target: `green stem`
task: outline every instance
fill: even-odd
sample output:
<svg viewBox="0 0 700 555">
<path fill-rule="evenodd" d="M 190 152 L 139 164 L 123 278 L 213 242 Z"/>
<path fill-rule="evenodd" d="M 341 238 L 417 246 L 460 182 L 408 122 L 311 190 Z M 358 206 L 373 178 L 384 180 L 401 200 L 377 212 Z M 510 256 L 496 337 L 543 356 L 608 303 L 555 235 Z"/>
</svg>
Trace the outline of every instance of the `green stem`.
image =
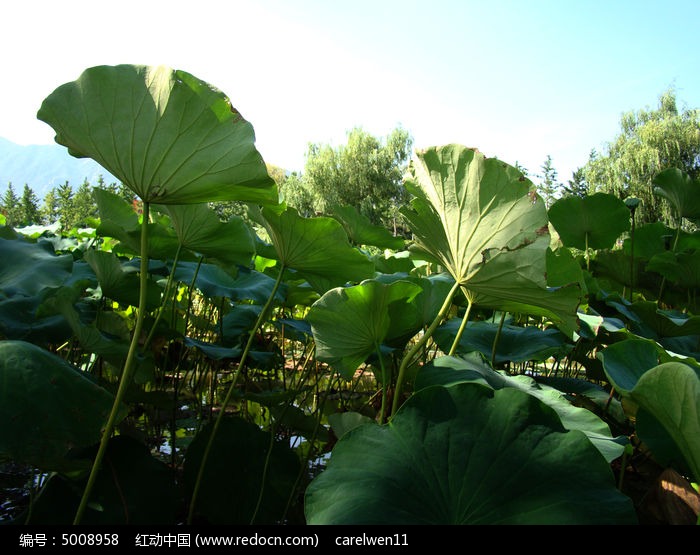
<svg viewBox="0 0 700 555">
<path fill-rule="evenodd" d="M 403 384 L 407 370 L 416 355 L 423 347 L 445 317 L 451 306 L 453 298 L 460 286 L 456 281 L 447 296 L 438 314 L 429 327 L 404 357 L 400 366 L 392 405 L 391 417 L 393 417 L 397 411 L 399 406 Z"/>
<path fill-rule="evenodd" d="M 465 293 L 468 304 L 460 326 L 447 356 L 453 356 L 458 346 L 464 331 L 468 322 L 471 310 L 473 305 L 472 296 Z"/>
<path fill-rule="evenodd" d="M 379 344 L 375 343 L 376 352 L 379 358 L 381 371 L 382 381 L 382 396 L 380 414 L 379 423 L 382 424 L 385 422 L 386 410 L 386 401 L 388 389 L 388 378 L 382 354 L 381 353 Z"/>
<path fill-rule="evenodd" d="M 170 294 L 170 290 L 172 286 L 173 276 L 179 260 L 182 244 L 179 243 L 175 256 L 171 272 L 169 274 L 168 279 L 163 294 L 163 300 L 156 316 L 156 318 L 144 343 L 143 348 L 144 350 L 149 345 L 155 332 L 157 325 L 162 317 L 164 309 L 164 305 Z"/>
<path fill-rule="evenodd" d="M 219 428 L 238 381 L 241 371 L 245 364 L 248 355 L 250 351 L 258 329 L 261 327 L 272 304 L 277 291 L 281 283 L 285 267 L 283 263 L 280 268 L 279 273 L 271 293 L 252 329 L 240 361 L 216 419 L 205 449 L 193 490 L 187 519 L 187 523 L 191 525 L 194 515 L 194 511 L 201 484 L 208 459 L 213 445 L 214 439 Z"/>
<path fill-rule="evenodd" d="M 139 348 L 139 341 L 145 316 L 147 300 L 148 256 L 148 225 L 150 204 L 144 201 L 140 249 L 141 251 L 139 305 L 136 323 L 134 328 L 130 346 L 122 373 L 118 390 L 114 400 L 113 405 L 103 432 L 98 450 L 93 463 L 89 477 L 73 522 L 74 525 L 80 524 L 96 481 L 107 447 L 110 438 L 114 430 L 121 405 L 131 381 L 135 366 L 136 355 Z"/>
<path fill-rule="evenodd" d="M 495 361 L 497 346 L 500 339 L 501 334 L 505 319 L 506 313 L 504 310 L 501 314 L 501 317 L 492 348 L 491 359 L 491 364 L 492 368 L 495 368 Z"/>
</svg>

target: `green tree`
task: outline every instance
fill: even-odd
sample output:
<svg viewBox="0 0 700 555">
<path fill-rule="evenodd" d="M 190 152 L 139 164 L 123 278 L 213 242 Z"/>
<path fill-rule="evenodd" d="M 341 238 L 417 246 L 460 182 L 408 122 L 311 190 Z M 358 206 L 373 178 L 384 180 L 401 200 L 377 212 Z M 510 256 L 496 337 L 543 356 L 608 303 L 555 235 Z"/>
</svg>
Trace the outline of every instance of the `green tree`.
<svg viewBox="0 0 700 555">
<path fill-rule="evenodd" d="M 541 168 L 541 173 L 537 175 L 540 181 L 536 186 L 538 192 L 543 199 L 548 209 L 558 197 L 562 185 L 558 180 L 558 173 L 552 163 L 552 159 L 550 155 L 547 155 L 547 157 Z"/>
<path fill-rule="evenodd" d="M 15 227 L 21 224 L 21 209 L 20 200 L 14 191 L 12 183 L 10 182 L 4 195 L 0 203 L 0 207 L 6 219 L 6 225 L 10 227 Z"/>
<path fill-rule="evenodd" d="M 62 229 L 64 231 L 71 229 L 76 221 L 74 209 L 74 197 L 72 187 L 67 180 L 63 185 L 58 186 L 56 189 L 57 207 Z"/>
<path fill-rule="evenodd" d="M 42 222 L 48 225 L 52 224 L 59 220 L 60 216 L 57 189 L 54 187 L 45 194 L 43 206 L 41 210 Z"/>
<path fill-rule="evenodd" d="M 41 213 L 39 207 L 39 199 L 35 193 L 28 184 L 25 184 L 20 202 L 19 211 L 20 209 L 20 221 L 23 226 L 33 225 L 41 223 Z"/>
<path fill-rule="evenodd" d="M 620 117 L 621 132 L 606 148 L 603 154 L 590 160 L 585 167 L 585 177 L 591 192 L 604 191 L 624 199 L 629 196 L 638 197 L 642 202 L 637 211 L 638 224 L 662 220 L 670 224 L 672 215 L 665 200 L 653 194 L 652 180 L 657 173 L 668 168 L 677 168 L 696 178 L 700 172 L 700 109 L 679 109 L 674 91 L 670 89 L 660 95 L 658 108 L 627 112 Z"/>
<path fill-rule="evenodd" d="M 406 130 L 397 128 L 382 140 L 371 135 L 360 128 L 355 128 L 348 133 L 347 144 L 336 148 L 329 145 L 309 144 L 302 180 L 308 191 L 302 198 L 306 200 L 313 198 L 314 212 L 329 213 L 335 204 L 353 205 L 374 224 L 386 226 L 396 232 L 399 208 L 406 202 L 407 194 L 401 182 L 411 153 L 412 139 Z"/>
<path fill-rule="evenodd" d="M 588 194 L 588 185 L 585 176 L 585 169 L 581 167 L 576 170 L 572 173 L 572 177 L 567 184 L 562 186 L 562 197 L 575 196 L 582 198 L 586 197 Z"/>
<path fill-rule="evenodd" d="M 86 178 L 76 192 L 73 198 L 73 208 L 74 220 L 71 227 L 78 226 L 88 226 L 89 219 L 98 217 L 97 207 L 92 194 L 92 187 Z"/>
<path fill-rule="evenodd" d="M 310 217 L 314 216 L 316 203 L 312 191 L 306 184 L 301 175 L 293 171 L 282 183 L 280 189 L 286 203 L 296 209 L 301 216 L 306 217 Z"/>
</svg>

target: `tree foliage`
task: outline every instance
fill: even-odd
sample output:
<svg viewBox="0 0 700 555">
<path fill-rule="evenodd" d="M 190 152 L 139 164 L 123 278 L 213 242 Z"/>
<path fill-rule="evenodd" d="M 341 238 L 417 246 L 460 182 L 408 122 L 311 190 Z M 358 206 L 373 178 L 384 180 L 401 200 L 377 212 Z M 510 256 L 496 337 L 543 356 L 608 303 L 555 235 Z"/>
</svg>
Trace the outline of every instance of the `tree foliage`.
<svg viewBox="0 0 700 555">
<path fill-rule="evenodd" d="M 12 183 L 8 183 L 7 189 L 0 202 L 0 207 L 5 217 L 7 226 L 16 226 L 20 224 L 21 215 L 20 206 L 20 199 L 15 192 Z"/>
<path fill-rule="evenodd" d="M 550 207 L 558 197 L 562 185 L 558 180 L 558 173 L 552 163 L 552 158 L 548 154 L 546 159 L 541 167 L 541 173 L 537 176 L 540 180 L 539 184 L 536 187 L 538 192 L 545 202 L 546 207 Z"/>
<path fill-rule="evenodd" d="M 606 148 L 602 154 L 591 158 L 583 170 L 592 193 L 598 191 L 611 193 L 623 199 L 629 196 L 635 196 L 642 200 L 637 214 L 641 223 L 663 220 L 669 223 L 671 214 L 665 201 L 653 194 L 652 180 L 657 173 L 668 168 L 677 168 L 696 178 L 700 172 L 700 109 L 679 109 L 674 90 L 668 90 L 659 96 L 658 108 L 627 112 L 620 117 L 621 132 Z"/>
<path fill-rule="evenodd" d="M 288 179 L 282 189 L 288 203 L 298 209 L 300 213 L 330 213 L 334 205 L 352 205 L 375 225 L 383 225 L 396 231 L 399 207 L 406 203 L 406 194 L 403 188 L 402 179 L 411 153 L 412 139 L 406 130 L 397 128 L 384 138 L 378 138 L 359 128 L 355 128 L 348 133 L 347 144 L 335 148 L 327 144 L 311 144 L 308 149 L 304 172 L 301 176 Z"/>
<path fill-rule="evenodd" d="M 36 194 L 27 183 L 25 184 L 20 202 L 20 222 L 23 226 L 40 224 L 42 220 L 39 205 L 39 200 Z"/>
</svg>

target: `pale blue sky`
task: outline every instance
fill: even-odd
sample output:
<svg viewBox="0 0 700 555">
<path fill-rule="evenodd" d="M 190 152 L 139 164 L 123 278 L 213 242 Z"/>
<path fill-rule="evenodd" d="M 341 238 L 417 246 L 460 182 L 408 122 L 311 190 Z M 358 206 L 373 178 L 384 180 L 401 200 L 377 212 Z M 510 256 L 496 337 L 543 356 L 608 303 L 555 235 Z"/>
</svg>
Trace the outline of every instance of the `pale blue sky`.
<svg viewBox="0 0 700 555">
<path fill-rule="evenodd" d="M 0 136 L 21 144 L 47 144 L 53 141 L 53 130 L 35 117 L 42 100 L 58 86 L 77 77 L 87 67 L 103 64 L 163 64 L 187 71 L 221 89 L 255 128 L 258 148 L 267 162 L 302 171 L 308 142 L 343 144 L 348 130 L 358 125 L 381 137 L 400 124 L 411 133 L 418 148 L 456 141 L 511 163 L 519 162 L 535 174 L 549 154 L 562 182 L 587 161 L 591 148 L 600 149 L 617 134 L 622 112 L 656 106 L 659 94 L 673 86 L 682 106 L 700 108 L 700 0 L 509 0 L 422 0 L 262 0 L 258 1 L 214 0 L 122 0 L 118 3 L 78 0 L 24 0 L 0 5 L 0 47 L 3 69 L 0 91 Z"/>
</svg>

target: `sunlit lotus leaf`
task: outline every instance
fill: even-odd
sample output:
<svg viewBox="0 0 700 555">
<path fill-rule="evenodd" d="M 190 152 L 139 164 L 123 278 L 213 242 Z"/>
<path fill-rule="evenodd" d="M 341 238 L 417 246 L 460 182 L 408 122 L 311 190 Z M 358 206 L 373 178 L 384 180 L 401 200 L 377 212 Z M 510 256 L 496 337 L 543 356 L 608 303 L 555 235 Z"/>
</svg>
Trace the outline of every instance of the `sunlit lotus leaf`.
<svg viewBox="0 0 700 555">
<path fill-rule="evenodd" d="M 677 168 L 669 168 L 658 173 L 653 179 L 654 193 L 668 200 L 671 205 L 679 216 L 686 218 L 697 223 L 700 218 L 700 181 L 696 179 L 692 179 L 689 174 Z"/>
<path fill-rule="evenodd" d="M 381 344 L 388 338 L 406 335 L 406 326 L 413 326 L 411 335 L 415 334 L 422 324 L 417 318 L 417 309 L 409 303 L 423 290 L 417 285 L 407 281 L 398 281 L 387 285 L 374 280 L 367 280 L 358 285 L 346 288 L 335 288 L 325 293 L 311 308 L 307 316 L 316 344 L 316 358 L 332 365 L 345 379 L 350 379 L 359 366 L 373 353 L 377 353 Z"/>
<path fill-rule="evenodd" d="M 121 251 L 140 256 L 141 250 L 141 224 L 138 215 L 131 204 L 127 203 L 121 196 L 100 188 L 94 188 L 93 195 L 97 204 L 100 217 L 100 223 L 96 231 L 100 237 L 111 237 L 121 242 L 120 249 Z M 178 240 L 172 230 L 156 222 L 148 223 L 148 257 L 164 260 L 173 258 L 177 252 Z"/>
<path fill-rule="evenodd" d="M 112 253 L 91 249 L 84 252 L 84 257 L 95 273 L 102 291 L 103 295 L 126 306 L 139 306 L 139 278 L 136 274 L 125 271 L 117 257 Z M 162 290 L 155 281 L 149 278 L 147 286 L 147 299 L 146 310 L 154 310 L 160 303 Z"/>
<path fill-rule="evenodd" d="M 0 453 L 15 460 L 26 463 L 46 471 L 70 469 L 76 464 L 66 458 L 72 448 L 88 446 L 99 440 L 114 399 L 113 395 L 98 385 L 86 375 L 56 355 L 37 346 L 21 341 L 6 340 L 0 342 L 0 420 L 4 430 L 0 437 Z M 123 412 L 120 419 L 127 415 Z"/>
<path fill-rule="evenodd" d="M 36 117 L 54 127 L 56 142 L 67 147 L 70 155 L 93 158 L 144 201 L 162 204 L 183 204 L 235 200 L 275 204 L 278 200 L 277 188 L 254 144 L 254 129 L 231 104 L 230 100 L 219 90 L 188 73 L 161 66 L 126 65 L 99 66 L 86 69 L 77 80 L 61 85 L 43 101 Z"/>
<path fill-rule="evenodd" d="M 546 287 L 546 253 L 550 242 L 546 209 L 543 201 L 534 191 L 534 186 L 517 169 L 494 158 L 488 159 L 479 152 L 459 145 L 439 146 L 418 152 L 412 167 L 412 176 L 405 184 L 414 197 L 410 206 L 401 209 L 416 240 L 414 248 L 425 255 L 427 260 L 434 260 L 441 264 L 462 287 L 477 297 L 477 302 L 491 307 L 505 309 L 516 308 L 524 312 L 547 313 L 572 330 L 575 326 L 575 313 L 581 295 L 578 287 L 555 294 Z"/>
<path fill-rule="evenodd" d="M 549 209 L 549 218 L 565 246 L 583 250 L 587 248 L 594 249 L 612 248 L 621 234 L 630 229 L 630 212 L 622 200 L 608 193 L 596 193 L 583 198 L 576 196 L 567 196 L 556 201 Z"/>
<path fill-rule="evenodd" d="M 163 208 L 169 215 L 180 243 L 184 248 L 201 255 L 211 262 L 218 262 L 226 266 L 242 265 L 249 266 L 255 251 L 252 231 L 246 223 L 239 217 L 233 216 L 226 222 L 222 222 L 213 210 L 205 204 L 191 204 L 189 205 L 172 205 Z"/>
<path fill-rule="evenodd" d="M 344 285 L 348 282 L 358 282 L 373 276 L 374 267 L 370 259 L 349 244 L 347 235 L 338 221 L 329 217 L 302 218 L 292 207 L 288 207 L 281 212 L 266 208 L 261 211 L 251 210 L 251 216 L 264 226 L 270 238 L 275 254 L 269 253 L 286 267 L 292 269 L 309 281 L 313 288 L 321 294 L 334 287 Z"/>
<path fill-rule="evenodd" d="M 579 282 L 573 282 L 561 287 L 547 287 L 544 278 L 546 274 L 546 266 L 547 238 L 541 237 L 526 247 L 512 251 L 497 252 L 471 280 L 468 286 L 477 304 L 506 312 L 527 314 L 545 317 L 555 322 L 561 331 L 571 337 L 578 327 L 577 308 L 582 300 L 582 290 Z"/>
<path fill-rule="evenodd" d="M 351 241 L 357 245 L 370 245 L 382 248 L 397 250 L 404 248 L 404 238 L 394 236 L 384 227 L 372 224 L 367 217 L 359 213 L 355 207 L 337 205 L 332 207 L 332 216 L 342 224 Z"/>
<path fill-rule="evenodd" d="M 636 517 L 632 501 L 617 490 L 609 465 L 582 432 L 565 430 L 555 412 L 533 396 L 511 387 L 495 390 L 479 384 L 463 383 L 449 387 L 435 386 L 417 391 L 401 408 L 386 426 L 368 422 L 345 433 L 335 446 L 328 466 L 306 489 L 305 511 L 308 524 L 391 524 L 609 524 L 636 523 Z"/>
</svg>

